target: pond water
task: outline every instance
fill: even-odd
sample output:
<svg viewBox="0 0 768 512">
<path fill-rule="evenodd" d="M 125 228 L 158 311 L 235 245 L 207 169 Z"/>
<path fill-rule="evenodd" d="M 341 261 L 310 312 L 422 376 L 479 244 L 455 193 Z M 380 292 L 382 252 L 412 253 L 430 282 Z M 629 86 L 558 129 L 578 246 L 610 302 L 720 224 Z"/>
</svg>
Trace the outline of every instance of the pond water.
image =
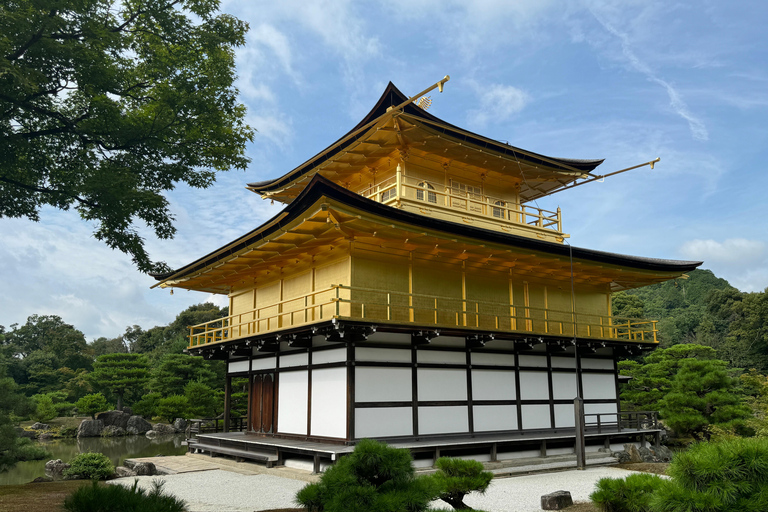
<svg viewBox="0 0 768 512">
<path fill-rule="evenodd" d="M 150 439 L 142 435 L 120 437 L 104 438 L 99 437 L 74 439 L 60 439 L 40 443 L 51 453 L 51 457 L 38 461 L 19 462 L 7 472 L 0 472 L 0 485 L 12 485 L 28 483 L 38 477 L 45 475 L 45 463 L 52 459 L 60 459 L 67 463 L 77 454 L 87 452 L 99 452 L 109 456 L 115 466 L 121 465 L 125 458 L 146 457 L 161 455 L 180 455 L 186 453 L 187 449 L 184 435 L 165 436 L 154 439 Z"/>
</svg>

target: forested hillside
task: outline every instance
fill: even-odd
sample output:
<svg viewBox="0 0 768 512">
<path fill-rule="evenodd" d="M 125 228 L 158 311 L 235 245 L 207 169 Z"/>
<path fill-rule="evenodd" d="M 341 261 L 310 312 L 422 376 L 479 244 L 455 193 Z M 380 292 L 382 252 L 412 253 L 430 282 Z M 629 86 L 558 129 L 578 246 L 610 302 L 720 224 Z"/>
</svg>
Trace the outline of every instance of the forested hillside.
<svg viewBox="0 0 768 512">
<path fill-rule="evenodd" d="M 714 348 L 718 358 L 727 361 L 732 367 L 748 369 L 755 368 L 762 373 L 768 372 L 768 296 L 765 292 L 745 293 L 733 288 L 726 280 L 716 277 L 710 270 L 693 270 L 687 279 L 679 279 L 648 287 L 613 294 L 613 315 L 657 319 L 661 347 L 668 347 L 679 344 L 699 344 Z"/>
</svg>

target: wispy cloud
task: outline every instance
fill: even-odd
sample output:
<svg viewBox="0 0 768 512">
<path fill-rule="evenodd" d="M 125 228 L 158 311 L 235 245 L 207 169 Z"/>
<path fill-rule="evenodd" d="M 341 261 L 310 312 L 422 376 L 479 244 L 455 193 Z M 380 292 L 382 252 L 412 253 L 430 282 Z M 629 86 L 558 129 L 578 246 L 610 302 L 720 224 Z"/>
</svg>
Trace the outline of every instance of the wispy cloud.
<svg viewBox="0 0 768 512">
<path fill-rule="evenodd" d="M 658 76 L 651 67 L 638 57 L 633 48 L 632 42 L 627 34 L 619 30 L 600 13 L 596 7 L 590 7 L 590 12 L 605 30 L 620 41 L 623 58 L 635 71 L 645 76 L 647 80 L 664 88 L 669 98 L 671 108 L 675 113 L 686 121 L 693 137 L 699 140 L 705 141 L 709 139 L 709 134 L 707 128 L 703 122 L 691 113 L 678 91 L 666 80 Z"/>
<path fill-rule="evenodd" d="M 475 82 L 472 86 L 476 91 L 480 104 L 479 108 L 469 111 L 467 117 L 468 124 L 483 128 L 491 120 L 498 123 L 505 122 L 522 110 L 531 100 L 530 95 L 524 91 L 513 86 L 500 84 L 491 84 L 483 86 Z"/>
<path fill-rule="evenodd" d="M 768 280 L 768 254 L 765 241 L 741 238 L 731 238 L 721 242 L 713 239 L 696 239 L 687 241 L 680 247 L 679 251 L 683 256 L 692 260 L 701 260 L 705 262 L 703 267 L 712 269 L 715 274 L 726 279 L 734 286 L 743 291 L 763 291 L 765 284 Z"/>
</svg>

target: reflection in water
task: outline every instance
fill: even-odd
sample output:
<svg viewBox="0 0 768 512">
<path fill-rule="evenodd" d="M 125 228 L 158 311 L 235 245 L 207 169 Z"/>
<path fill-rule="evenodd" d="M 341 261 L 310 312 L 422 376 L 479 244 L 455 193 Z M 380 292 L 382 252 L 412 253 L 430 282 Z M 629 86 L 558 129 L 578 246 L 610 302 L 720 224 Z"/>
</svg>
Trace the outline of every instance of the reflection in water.
<svg viewBox="0 0 768 512">
<path fill-rule="evenodd" d="M 180 455 L 186 453 L 186 448 L 184 435 L 165 436 L 154 439 L 150 439 L 142 435 L 106 438 L 97 437 L 89 438 L 55 440 L 41 443 L 52 455 L 49 459 L 60 459 L 67 463 L 77 454 L 87 452 L 101 452 L 108 456 L 115 466 L 121 465 L 125 458 L 146 457 L 161 455 Z M 0 473 L 0 485 L 11 485 L 27 483 L 45 474 L 45 464 L 49 458 L 39 461 L 18 462 L 10 471 Z"/>
</svg>

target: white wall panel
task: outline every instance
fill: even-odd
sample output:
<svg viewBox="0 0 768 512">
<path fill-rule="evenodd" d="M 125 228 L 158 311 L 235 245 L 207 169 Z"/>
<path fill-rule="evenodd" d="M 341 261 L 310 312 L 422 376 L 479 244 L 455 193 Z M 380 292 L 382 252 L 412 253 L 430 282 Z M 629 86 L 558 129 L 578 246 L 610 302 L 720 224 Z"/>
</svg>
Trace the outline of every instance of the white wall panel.
<svg viewBox="0 0 768 512">
<path fill-rule="evenodd" d="M 317 351 L 313 351 L 312 356 L 312 364 L 321 364 L 328 363 L 346 361 L 347 348 L 343 347 L 339 348 Z"/>
<path fill-rule="evenodd" d="M 515 366 L 515 359 L 514 354 L 500 354 L 492 353 L 472 352 L 471 359 L 473 365 L 498 365 Z"/>
<path fill-rule="evenodd" d="M 347 389 L 346 368 L 327 368 L 312 371 L 311 435 L 341 438 L 346 438 L 346 407 Z"/>
<path fill-rule="evenodd" d="M 292 372 L 283 372 L 279 373 L 278 390 L 278 432 L 307 435 L 308 383 L 308 371 L 294 371 Z"/>
<path fill-rule="evenodd" d="M 248 372 L 250 367 L 250 362 L 247 360 L 243 361 L 229 362 L 228 365 L 228 373 Z"/>
<path fill-rule="evenodd" d="M 551 428 L 549 405 L 522 405 L 522 429 L 530 429 Z"/>
<path fill-rule="evenodd" d="M 577 387 L 576 373 L 574 372 L 567 373 L 552 371 L 553 398 L 556 400 L 570 400 L 575 398 L 578 392 Z"/>
<path fill-rule="evenodd" d="M 306 352 L 294 354 L 281 355 L 279 359 L 279 364 L 281 368 L 300 366 L 304 366 L 308 364 L 308 355 Z"/>
<path fill-rule="evenodd" d="M 276 360 L 274 356 L 269 357 L 254 359 L 252 362 L 252 370 L 275 369 L 276 364 Z"/>
<path fill-rule="evenodd" d="M 616 387 L 614 374 L 597 374 L 583 373 L 582 378 L 584 397 L 586 399 L 616 399 Z"/>
<path fill-rule="evenodd" d="M 617 412 L 617 403 L 590 404 L 584 404 L 585 414 L 596 414 L 601 413 L 608 414 L 612 414 Z M 615 415 L 609 418 L 611 421 L 615 421 Z M 591 421 L 596 421 L 593 417 Z"/>
<path fill-rule="evenodd" d="M 466 352 L 446 351 L 424 350 L 417 350 L 417 363 L 435 363 L 442 364 L 440 363 L 457 364 L 466 364 Z"/>
<path fill-rule="evenodd" d="M 391 362 L 399 362 L 410 363 L 412 357 L 410 349 L 393 348 L 391 349 L 385 348 L 363 347 L 355 347 L 355 360 L 360 361 Z"/>
<path fill-rule="evenodd" d="M 357 367 L 355 371 L 355 401 L 360 402 L 412 401 L 412 377 L 410 368 Z"/>
<path fill-rule="evenodd" d="M 473 369 L 471 374 L 472 378 L 472 391 L 474 400 L 516 400 L 515 373 L 513 370 L 477 370 Z"/>
<path fill-rule="evenodd" d="M 468 432 L 468 408 L 465 406 L 449 406 L 441 407 L 418 407 L 419 429 L 419 434 L 458 433 Z"/>
<path fill-rule="evenodd" d="M 506 430 L 517 430 L 518 426 L 517 421 L 517 413 L 516 406 L 512 405 L 496 405 L 492 406 L 473 406 L 473 414 L 474 428 L 475 432 Z"/>
<path fill-rule="evenodd" d="M 519 365 L 522 366 L 543 367 L 547 368 L 547 360 L 546 356 L 526 355 L 519 355 Z"/>
<path fill-rule="evenodd" d="M 362 438 L 367 437 L 371 438 L 407 435 L 413 435 L 412 409 L 409 407 L 401 408 L 355 408 L 355 437 Z"/>
<path fill-rule="evenodd" d="M 555 422 L 555 427 L 559 428 L 564 427 L 575 427 L 575 406 L 572 404 L 554 404 Z M 589 417 L 586 421 L 590 421 Z"/>
<path fill-rule="evenodd" d="M 607 359 L 582 358 L 581 363 L 581 367 L 584 369 L 601 369 L 614 370 L 614 364 L 613 360 Z"/>
<path fill-rule="evenodd" d="M 520 371 L 521 400 L 532 400 L 549 399 L 549 393 L 548 374 L 544 371 L 538 371 L 534 372 L 530 371 Z"/>
<path fill-rule="evenodd" d="M 467 400 L 467 385 L 466 370 L 460 369 L 417 368 L 418 390 L 418 400 L 423 401 L 448 400 Z"/>
<path fill-rule="evenodd" d="M 575 368 L 576 364 L 575 357 L 571 356 L 572 357 L 551 357 L 551 364 L 553 368 Z"/>
</svg>

